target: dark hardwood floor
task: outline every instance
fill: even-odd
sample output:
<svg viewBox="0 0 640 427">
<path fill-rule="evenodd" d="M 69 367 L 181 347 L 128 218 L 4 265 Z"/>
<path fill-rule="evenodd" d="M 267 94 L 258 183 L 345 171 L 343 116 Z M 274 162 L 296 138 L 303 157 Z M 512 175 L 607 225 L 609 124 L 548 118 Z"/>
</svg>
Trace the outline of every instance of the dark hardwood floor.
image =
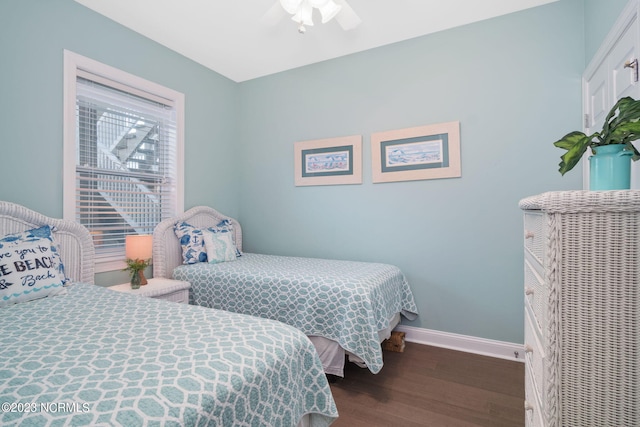
<svg viewBox="0 0 640 427">
<path fill-rule="evenodd" d="M 345 365 L 345 377 L 330 385 L 340 414 L 333 426 L 337 427 L 382 426 L 433 426 L 469 427 L 473 426 L 504 427 L 524 426 L 524 363 L 500 359 L 407 342 L 404 353 L 384 352 L 384 368 L 376 375 L 351 363 Z"/>
</svg>

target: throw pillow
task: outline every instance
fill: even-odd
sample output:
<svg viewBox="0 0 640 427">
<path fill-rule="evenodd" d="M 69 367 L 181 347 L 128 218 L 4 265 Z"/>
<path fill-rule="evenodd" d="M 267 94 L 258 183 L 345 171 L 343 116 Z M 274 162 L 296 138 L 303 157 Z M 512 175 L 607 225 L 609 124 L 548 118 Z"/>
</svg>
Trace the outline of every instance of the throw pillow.
<svg viewBox="0 0 640 427">
<path fill-rule="evenodd" d="M 204 242 L 207 254 L 208 262 L 211 264 L 228 261 L 233 261 L 237 259 L 236 248 L 232 238 L 232 233 L 226 232 L 221 232 L 215 233 L 207 229 L 204 233 Z"/>
<path fill-rule="evenodd" d="M 0 239 L 0 306 L 3 306 L 66 293 L 64 286 L 66 280 L 57 245 L 55 244 L 49 225 L 5 236 Z"/>
<path fill-rule="evenodd" d="M 207 255 L 204 243 L 202 230 L 198 229 L 191 225 L 185 222 L 178 222 L 174 227 L 174 231 L 180 242 L 182 248 L 183 260 L 183 264 L 193 264 L 207 261 Z"/>
</svg>

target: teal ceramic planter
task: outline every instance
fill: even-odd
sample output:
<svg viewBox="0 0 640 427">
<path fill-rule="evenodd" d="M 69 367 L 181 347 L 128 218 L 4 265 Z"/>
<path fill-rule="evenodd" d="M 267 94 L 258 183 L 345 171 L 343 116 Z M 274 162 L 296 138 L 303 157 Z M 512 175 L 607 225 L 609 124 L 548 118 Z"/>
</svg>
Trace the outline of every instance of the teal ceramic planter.
<svg viewBox="0 0 640 427">
<path fill-rule="evenodd" d="M 595 154 L 589 158 L 590 170 L 590 190 L 622 190 L 630 188 L 630 180 L 631 158 L 633 153 L 624 149 L 624 144 L 612 144 L 596 147 L 594 147 Z"/>
</svg>

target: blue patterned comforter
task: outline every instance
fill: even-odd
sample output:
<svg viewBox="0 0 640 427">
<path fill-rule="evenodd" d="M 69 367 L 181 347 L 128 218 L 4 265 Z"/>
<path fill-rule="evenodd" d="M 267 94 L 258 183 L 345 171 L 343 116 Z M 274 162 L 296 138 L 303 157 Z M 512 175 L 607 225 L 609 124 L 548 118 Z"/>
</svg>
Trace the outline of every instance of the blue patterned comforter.
<svg viewBox="0 0 640 427">
<path fill-rule="evenodd" d="M 361 358 L 373 373 L 378 373 L 383 365 L 382 354 L 378 331 L 386 328 L 394 315 L 399 312 L 412 321 L 417 315 L 417 309 L 412 293 L 404 276 L 397 267 L 385 264 L 243 253 L 236 261 L 213 264 L 202 263 L 177 267 L 173 273 L 174 278 L 191 282 L 193 304 L 277 320 L 296 327 L 308 335 L 317 335 L 336 341 L 346 350 Z"/>
<path fill-rule="evenodd" d="M 337 417 L 337 410 L 315 349 L 302 333 L 278 322 L 225 312 L 129 295 L 92 285 L 73 284 L 67 294 L 1 308 L 2 333 L 0 337 L 0 426 L 80 426 L 89 425 L 158 426 L 294 426 L 304 414 L 310 413 L 312 425 L 327 426 Z"/>
</svg>

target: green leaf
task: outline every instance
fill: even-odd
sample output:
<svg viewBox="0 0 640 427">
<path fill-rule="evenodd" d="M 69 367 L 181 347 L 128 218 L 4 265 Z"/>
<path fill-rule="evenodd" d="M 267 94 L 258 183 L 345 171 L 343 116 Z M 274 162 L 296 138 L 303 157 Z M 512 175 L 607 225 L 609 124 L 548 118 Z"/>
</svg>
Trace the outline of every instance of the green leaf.
<svg viewBox="0 0 640 427">
<path fill-rule="evenodd" d="M 614 132 L 620 126 L 628 122 L 637 121 L 640 117 L 640 101 L 633 100 L 631 97 L 624 97 L 619 100 L 610 111 L 605 120 L 602 135 L 603 133 L 603 139 L 610 140 L 609 135 L 610 132 Z M 613 141 L 607 143 L 620 143 L 620 141 L 611 140 Z"/>
<path fill-rule="evenodd" d="M 559 165 L 559 172 L 563 175 L 575 167 L 582 157 L 586 150 L 590 145 L 592 137 L 584 136 L 580 139 L 576 139 L 573 145 L 565 154 L 561 156 L 561 161 Z"/>
<path fill-rule="evenodd" d="M 127 267 L 122 270 L 123 271 L 127 271 L 133 274 L 145 269 L 146 268 L 150 265 L 151 259 L 147 260 L 133 259 L 126 259 L 126 261 Z"/>
<path fill-rule="evenodd" d="M 566 135 L 559 140 L 553 143 L 554 146 L 567 150 L 570 150 L 575 144 L 579 143 L 582 139 L 586 137 L 586 136 L 583 132 L 575 131 Z"/>
<path fill-rule="evenodd" d="M 605 141 L 605 144 L 627 143 L 636 140 L 640 138 L 640 122 L 636 121 L 637 122 L 628 122 L 619 124 L 615 129 L 611 131 L 608 137 Z"/>
<path fill-rule="evenodd" d="M 636 162 L 639 158 L 640 160 L 640 154 L 633 144 L 630 143 L 632 142 L 627 142 L 625 145 L 625 149 L 633 152 L 632 160 Z"/>
<path fill-rule="evenodd" d="M 574 167 L 582 157 L 588 147 L 592 148 L 605 145 L 616 144 L 625 144 L 625 149 L 633 153 L 632 160 L 640 160 L 640 153 L 631 142 L 640 139 L 640 100 L 635 100 L 630 97 L 624 97 L 619 100 L 609 112 L 604 122 L 601 132 L 596 132 L 588 137 L 584 133 L 576 131 L 568 134 L 553 144 L 557 147 L 568 151 L 562 156 L 559 171 L 563 175 Z"/>
</svg>

